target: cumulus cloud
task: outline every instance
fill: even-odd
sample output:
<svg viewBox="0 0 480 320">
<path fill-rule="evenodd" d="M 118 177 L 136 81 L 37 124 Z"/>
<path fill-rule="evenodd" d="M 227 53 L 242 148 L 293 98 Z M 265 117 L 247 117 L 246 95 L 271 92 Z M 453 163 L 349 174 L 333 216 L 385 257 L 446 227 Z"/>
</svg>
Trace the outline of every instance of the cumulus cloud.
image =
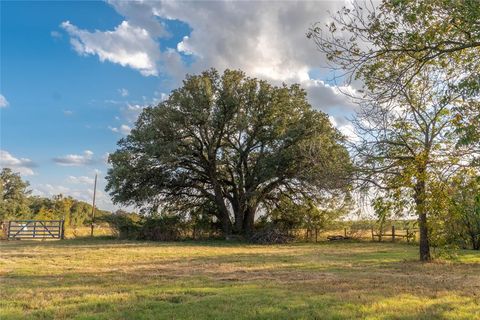
<svg viewBox="0 0 480 320">
<path fill-rule="evenodd" d="M 81 155 L 73 154 L 69 154 L 61 157 L 57 157 L 53 159 L 54 162 L 62 166 L 82 166 L 89 165 L 94 163 L 93 155 L 94 153 L 93 152 L 89 150 L 85 150 L 83 154 Z"/>
<path fill-rule="evenodd" d="M 294 2 L 290 1 L 208 2 L 190 1 L 175 2 L 169 1 L 147 2 L 114 1 L 110 4 L 132 24 L 140 24 L 148 30 L 148 23 L 155 24 L 159 19 L 176 19 L 187 23 L 193 31 L 185 36 L 174 49 L 178 53 L 195 55 L 195 63 L 188 69 L 196 72 L 212 66 L 219 69 L 232 68 L 240 68 L 250 74 L 281 81 L 300 81 L 308 79 L 308 70 L 323 64 L 313 42 L 305 38 L 306 31 L 316 21 L 329 21 L 328 11 L 334 11 L 349 3 L 349 1 Z M 174 64 L 165 66 L 167 73 L 178 66 Z"/>
<path fill-rule="evenodd" d="M 70 36 L 70 42 L 76 52 L 81 55 L 97 55 L 101 61 L 108 61 L 133 68 L 140 71 L 142 75 L 149 76 L 158 75 L 157 62 L 160 57 L 160 50 L 157 43 L 151 36 L 148 30 L 137 26 L 131 25 L 128 21 L 124 21 L 112 31 L 99 31 L 91 32 L 80 29 L 68 21 L 64 21 L 61 26 Z"/>
<path fill-rule="evenodd" d="M 67 180 L 69 182 L 75 184 L 82 184 L 93 185 L 94 183 L 94 178 L 89 177 L 85 176 L 69 176 Z"/>
<path fill-rule="evenodd" d="M 309 101 L 315 107 L 335 116 L 339 124 L 346 123 L 345 117 L 353 112 L 353 104 L 334 86 L 320 80 L 326 78 L 326 74 L 313 76 L 311 72 L 327 64 L 317 50 L 314 43 L 306 38 L 306 32 L 312 24 L 319 21 L 328 23 L 330 19 L 329 11 L 333 12 L 344 6 L 350 5 L 351 0 L 339 1 L 281 1 L 235 2 L 175 1 L 137 2 L 114 0 L 110 2 L 117 12 L 124 16 L 125 20 L 113 30 L 91 32 L 79 29 L 68 21 L 61 25 L 70 34 L 72 45 L 79 54 L 97 54 L 102 61 L 106 60 L 136 69 L 146 75 L 169 75 L 168 86 L 173 87 L 179 86 L 187 73 L 194 74 L 213 67 L 221 71 L 227 68 L 244 70 L 248 75 L 259 77 L 278 85 L 282 83 L 299 83 L 307 89 Z M 158 40 L 169 36 L 167 26 L 161 21 L 178 20 L 187 24 L 192 29 L 172 48 L 159 49 Z M 185 55 L 192 56 L 188 63 L 183 59 Z"/>
<path fill-rule="evenodd" d="M 79 54 L 97 54 L 101 59 L 130 66 L 140 70 L 139 66 L 131 63 L 135 54 L 141 54 L 149 64 L 148 70 L 157 66 L 155 61 L 164 67 L 163 72 L 175 75 L 175 71 L 196 72 L 212 66 L 219 69 L 232 68 L 240 68 L 248 73 L 281 81 L 301 81 L 309 78 L 308 71 L 313 67 L 318 67 L 322 62 L 313 42 L 308 40 L 305 35 L 308 28 L 315 22 L 329 20 L 328 10 L 335 11 L 344 5 L 348 5 L 349 1 L 315 2 L 270 1 L 246 2 L 222 2 L 184 1 L 132 2 L 115 0 L 110 2 L 117 11 L 125 17 L 124 21 L 113 30 L 89 32 L 78 28 L 68 21 L 62 23 L 62 27 L 71 35 L 72 44 Z M 165 48 L 164 54 L 160 53 L 155 39 L 169 37 L 162 21 L 175 19 L 185 22 L 192 28 L 191 34 L 185 35 L 175 48 Z M 195 63 L 188 68 L 182 68 L 180 54 L 195 54 Z M 119 52 L 123 52 L 123 57 L 119 58 Z"/>
<path fill-rule="evenodd" d="M 117 133 L 121 133 L 123 135 L 128 135 L 130 133 L 131 129 L 131 127 L 125 124 L 120 125 L 122 126 L 116 127 L 109 127 L 109 129 L 113 132 Z"/>
<path fill-rule="evenodd" d="M 5 97 L 1 94 L 0 95 L 0 108 L 3 108 L 9 106 L 9 103 Z"/>
<path fill-rule="evenodd" d="M 35 174 L 32 168 L 36 167 L 35 163 L 31 160 L 27 158 L 18 158 L 14 156 L 6 150 L 0 150 L 0 167 L 5 168 L 11 168 L 14 172 L 18 172 L 23 175 L 27 176 Z"/>
<path fill-rule="evenodd" d="M 37 195 L 45 197 L 52 197 L 52 196 L 61 194 L 66 195 L 70 193 L 71 189 L 67 187 L 61 185 L 43 184 L 38 184 L 32 190 L 34 195 Z"/>
<path fill-rule="evenodd" d="M 183 53 L 187 55 L 192 55 L 193 53 L 193 49 L 189 46 L 188 41 L 189 37 L 188 36 L 184 36 L 182 41 L 177 44 L 177 51 Z"/>
<path fill-rule="evenodd" d="M 75 187 L 66 186 L 57 184 L 54 185 L 50 184 L 38 184 L 32 190 L 34 195 L 45 197 L 50 197 L 61 194 L 65 196 L 70 196 L 76 199 L 87 202 L 91 202 L 93 195 L 93 188 L 87 188 L 79 186 Z M 97 186 L 96 194 L 97 206 L 101 208 L 112 209 L 114 206 L 105 193 L 101 191 L 101 186 Z"/>
</svg>

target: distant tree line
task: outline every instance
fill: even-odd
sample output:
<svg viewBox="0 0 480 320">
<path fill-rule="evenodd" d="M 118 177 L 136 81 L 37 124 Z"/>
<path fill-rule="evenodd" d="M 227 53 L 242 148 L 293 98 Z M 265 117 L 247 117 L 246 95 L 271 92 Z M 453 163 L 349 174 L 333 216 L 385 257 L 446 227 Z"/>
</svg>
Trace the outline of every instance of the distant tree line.
<svg viewBox="0 0 480 320">
<path fill-rule="evenodd" d="M 82 201 L 66 196 L 60 194 L 49 198 L 32 195 L 29 189 L 29 183 L 22 180 L 19 174 L 14 172 L 8 168 L 3 168 L 0 173 L 0 221 L 20 219 L 55 220 L 64 220 L 66 226 L 81 226 L 91 223 L 92 205 Z M 100 219 L 103 217 L 112 214 L 108 211 L 102 210 L 96 208 L 96 216 Z"/>
</svg>

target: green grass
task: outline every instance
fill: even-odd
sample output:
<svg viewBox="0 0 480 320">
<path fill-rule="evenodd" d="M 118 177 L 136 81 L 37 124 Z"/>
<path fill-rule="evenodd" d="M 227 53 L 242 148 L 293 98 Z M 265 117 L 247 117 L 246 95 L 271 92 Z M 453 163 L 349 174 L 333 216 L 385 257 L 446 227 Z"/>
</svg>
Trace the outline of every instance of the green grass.
<svg viewBox="0 0 480 320">
<path fill-rule="evenodd" d="M 107 240 L 76 240 L 40 242 L 26 241 L 0 241 L 0 319 L 255 319 L 480 319 L 480 253 L 471 251 L 462 251 L 454 262 L 417 263 L 417 248 L 409 245 L 380 243 L 336 243 L 298 244 L 282 246 L 258 246 L 235 243 L 217 242 L 196 243 L 192 242 L 174 243 L 134 242 Z"/>
</svg>

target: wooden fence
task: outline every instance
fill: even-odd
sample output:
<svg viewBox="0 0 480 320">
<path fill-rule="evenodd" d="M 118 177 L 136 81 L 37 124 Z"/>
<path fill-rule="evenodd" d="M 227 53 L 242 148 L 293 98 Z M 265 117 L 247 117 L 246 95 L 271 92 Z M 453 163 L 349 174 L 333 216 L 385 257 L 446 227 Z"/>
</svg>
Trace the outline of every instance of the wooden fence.
<svg viewBox="0 0 480 320">
<path fill-rule="evenodd" d="M 417 229 L 411 229 L 407 228 L 399 231 L 396 229 L 394 225 L 391 226 L 391 231 L 390 233 L 381 231 L 375 231 L 373 227 L 372 226 L 371 233 L 373 242 L 374 240 L 381 242 L 379 241 L 387 240 L 387 239 L 393 242 L 397 240 L 398 239 L 403 239 L 407 241 L 408 243 L 416 240 L 416 237 Z"/>
<path fill-rule="evenodd" d="M 64 220 L 14 220 L 12 221 L 8 221 L 7 226 L 7 232 L 6 232 L 8 240 L 15 239 L 64 239 Z"/>
<path fill-rule="evenodd" d="M 415 242 L 417 238 L 418 229 L 411 227 L 397 227 L 393 225 L 386 228 L 380 228 L 372 226 L 371 227 L 365 226 L 358 228 L 350 228 L 344 227 L 344 228 L 320 230 L 310 229 L 297 229 L 293 230 L 289 233 L 299 239 L 307 241 L 317 242 L 323 240 L 346 240 L 351 239 L 379 241 L 377 242 L 388 241 L 397 242 L 395 241 Z"/>
</svg>

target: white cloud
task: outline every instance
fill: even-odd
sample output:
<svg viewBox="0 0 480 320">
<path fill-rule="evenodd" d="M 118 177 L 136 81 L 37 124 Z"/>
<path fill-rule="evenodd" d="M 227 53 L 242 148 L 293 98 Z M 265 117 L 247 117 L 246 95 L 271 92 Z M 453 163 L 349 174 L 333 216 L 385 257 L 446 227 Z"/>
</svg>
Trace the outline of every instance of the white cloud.
<svg viewBox="0 0 480 320">
<path fill-rule="evenodd" d="M 192 28 L 191 34 L 186 35 L 171 54 L 171 61 L 181 53 L 195 55 L 195 61 L 187 72 L 196 72 L 213 66 L 221 70 L 227 68 L 240 68 L 251 75 L 267 78 L 271 80 L 300 82 L 308 78 L 308 70 L 322 64 L 322 59 L 313 42 L 306 38 L 307 29 L 316 21 L 328 21 L 329 17 L 327 10 L 335 11 L 343 6 L 348 5 L 348 1 L 320 1 L 304 2 L 282 1 L 275 2 L 271 1 L 205 2 L 201 1 L 181 2 L 164 1 L 136 3 L 121 1 L 112 1 L 113 6 L 129 21 L 133 21 L 132 17 L 142 6 L 143 20 L 155 21 L 159 18 L 170 19 L 177 19 L 186 23 Z M 179 71 L 177 63 L 163 65 L 167 73 L 174 74 Z"/>
<path fill-rule="evenodd" d="M 158 75 L 157 62 L 160 57 L 160 50 L 157 44 L 151 36 L 148 30 L 137 26 L 130 25 L 128 21 L 124 21 L 113 30 L 104 32 L 100 31 L 91 32 L 80 29 L 68 21 L 61 23 L 61 27 L 67 31 L 71 38 L 70 42 L 76 52 L 81 55 L 97 55 L 101 61 L 108 61 L 133 68 L 140 71 L 142 75 L 147 76 Z"/>
<path fill-rule="evenodd" d="M 307 79 L 309 70 L 322 64 L 322 57 L 317 51 L 314 43 L 306 38 L 307 29 L 316 21 L 329 21 L 328 10 L 333 11 L 349 4 L 349 0 L 342 1 L 300 2 L 285 1 L 281 2 L 262 1 L 254 2 L 222 2 L 184 1 L 180 2 L 164 1 L 148 2 L 109 1 L 119 13 L 126 19 L 112 31 L 99 31 L 89 32 L 78 28 L 68 21 L 62 23 L 62 27 L 71 35 L 72 46 L 81 54 L 97 54 L 102 61 L 106 60 L 130 66 L 141 71 L 155 69 L 155 74 L 161 71 L 182 80 L 186 72 L 193 73 L 212 67 L 219 69 L 232 68 L 240 68 L 250 74 L 280 81 L 301 81 Z M 175 48 L 165 48 L 164 52 L 160 53 L 156 40 L 169 35 L 160 19 L 179 20 L 188 24 L 192 29 L 191 34 L 185 35 Z M 182 61 L 180 53 L 195 55 L 195 62 L 187 68 Z M 135 55 L 143 56 L 135 65 L 132 61 Z M 148 61 L 148 67 L 142 62 Z"/>
<path fill-rule="evenodd" d="M 69 110 L 63 110 L 63 114 L 66 116 L 70 116 L 73 115 L 73 111 Z"/>
<path fill-rule="evenodd" d="M 56 185 L 48 184 L 37 184 L 33 189 L 33 194 L 45 197 L 50 197 L 61 194 L 65 196 L 70 196 L 76 199 L 83 201 L 88 202 L 92 201 L 93 193 L 93 188 L 88 188 L 74 187 L 74 188 L 67 186 L 55 184 Z M 103 206 L 103 207 L 112 205 L 105 193 L 101 191 L 97 185 L 96 197 L 97 201 L 97 206 Z"/>
<path fill-rule="evenodd" d="M 49 197 L 60 194 L 66 195 L 67 194 L 71 191 L 70 188 L 60 185 L 42 184 L 38 184 L 32 190 L 34 195 L 37 195 L 45 197 Z"/>
<path fill-rule="evenodd" d="M 117 133 L 121 133 L 123 135 L 128 135 L 130 132 L 131 131 L 131 127 L 125 124 L 123 124 L 119 127 L 109 127 L 109 129 L 113 132 Z"/>
<path fill-rule="evenodd" d="M 306 88 L 312 105 L 335 116 L 340 124 L 347 123 L 345 117 L 353 112 L 354 106 L 343 94 L 339 94 L 339 89 L 322 81 L 317 77 L 329 78 L 324 73 L 312 78 L 312 72 L 327 65 L 323 56 L 317 51 L 314 43 L 306 38 L 306 32 L 313 23 L 320 21 L 326 23 L 331 19 L 328 10 L 332 12 L 351 4 L 349 0 L 341 1 L 329 1 L 295 2 L 291 1 L 223 2 L 184 1 L 180 2 L 165 1 L 151 2 L 130 2 L 112 0 L 111 5 L 133 25 L 140 26 L 161 37 L 161 33 L 155 32 L 159 19 L 177 19 L 188 24 L 192 30 L 190 34 L 184 36 L 181 42 L 177 43 L 176 48 L 167 48 L 158 59 L 159 71 L 170 75 L 172 87 L 180 85 L 187 72 L 191 74 L 213 67 L 221 71 L 227 68 L 244 70 L 248 75 L 264 78 L 275 84 L 288 83 L 299 83 Z M 181 54 L 193 55 L 194 59 L 188 66 L 182 61 Z"/>
<path fill-rule="evenodd" d="M 51 31 L 50 34 L 52 37 L 52 38 L 56 39 L 60 39 L 62 38 L 62 34 L 60 32 L 56 31 Z"/>
<path fill-rule="evenodd" d="M 314 43 L 306 38 L 306 32 L 312 24 L 319 21 L 326 23 L 331 19 L 328 10 L 332 12 L 351 4 L 351 0 L 337 1 L 277 1 L 239 1 L 235 2 L 173 1 L 140 2 L 113 0 L 109 2 L 126 19 L 112 31 L 98 31 L 90 32 L 79 29 L 68 21 L 62 24 L 63 28 L 69 32 L 72 44 L 77 52 L 84 55 L 97 54 L 102 62 L 106 60 L 139 70 L 144 75 L 157 75 L 162 73 L 170 77 L 166 84 L 169 88 L 179 86 L 187 73 L 194 74 L 211 67 L 222 71 L 227 68 L 244 70 L 248 75 L 263 78 L 277 85 L 284 83 L 299 83 L 307 90 L 310 103 L 315 107 L 333 115 L 341 126 L 347 123 L 346 116 L 353 114 L 354 106 L 341 92 L 339 88 L 319 80 L 327 77 L 327 69 L 318 69 L 327 65 L 325 59 L 317 50 Z M 165 48 L 161 53 L 157 40 L 167 37 L 168 33 L 161 21 L 167 19 L 176 19 L 188 24 L 192 31 L 172 48 Z M 128 116 L 127 123 L 131 124 L 139 114 L 129 110 L 130 106 L 122 112 Z M 193 59 L 187 64 L 181 55 L 190 55 Z M 322 70 L 313 76 L 314 71 Z"/>
<path fill-rule="evenodd" d="M 0 167 L 5 168 L 11 168 L 14 172 L 18 172 L 23 175 L 27 176 L 35 174 L 32 168 L 36 166 L 33 161 L 27 158 L 15 158 L 12 154 L 5 150 L 0 150 Z"/>
<path fill-rule="evenodd" d="M 89 150 L 85 150 L 83 154 L 84 155 L 71 154 L 61 157 L 57 157 L 53 159 L 53 161 L 62 166 L 82 166 L 89 165 L 94 163 L 93 154 L 93 152 Z"/>
<path fill-rule="evenodd" d="M 183 53 L 187 55 L 192 55 L 193 53 L 193 49 L 188 45 L 188 41 L 189 37 L 188 36 L 184 36 L 182 41 L 177 44 L 177 51 Z"/>
<path fill-rule="evenodd" d="M 4 97 L 1 93 L 0 96 L 0 108 L 3 108 L 9 106 L 9 103 L 5 97 L 5 95 Z"/>
<path fill-rule="evenodd" d="M 94 183 L 94 178 L 89 177 L 85 176 L 69 176 L 67 180 L 69 182 L 75 184 L 82 184 L 93 185 Z"/>
<path fill-rule="evenodd" d="M 123 88 L 119 89 L 118 90 L 119 94 L 123 97 L 125 97 L 129 95 L 129 93 L 127 89 Z"/>
<path fill-rule="evenodd" d="M 65 183 L 42 183 L 33 185 L 32 190 L 34 195 L 46 197 L 51 197 L 55 195 L 61 194 L 65 196 L 70 196 L 78 200 L 84 201 L 88 203 L 91 203 L 93 196 L 94 175 L 98 173 L 96 196 L 96 202 L 98 209 L 115 210 L 120 207 L 113 205 L 109 196 L 103 191 L 105 187 L 106 181 L 99 170 L 95 169 L 96 170 L 89 170 L 88 175 L 92 176 L 70 176 L 66 177 Z"/>
</svg>

